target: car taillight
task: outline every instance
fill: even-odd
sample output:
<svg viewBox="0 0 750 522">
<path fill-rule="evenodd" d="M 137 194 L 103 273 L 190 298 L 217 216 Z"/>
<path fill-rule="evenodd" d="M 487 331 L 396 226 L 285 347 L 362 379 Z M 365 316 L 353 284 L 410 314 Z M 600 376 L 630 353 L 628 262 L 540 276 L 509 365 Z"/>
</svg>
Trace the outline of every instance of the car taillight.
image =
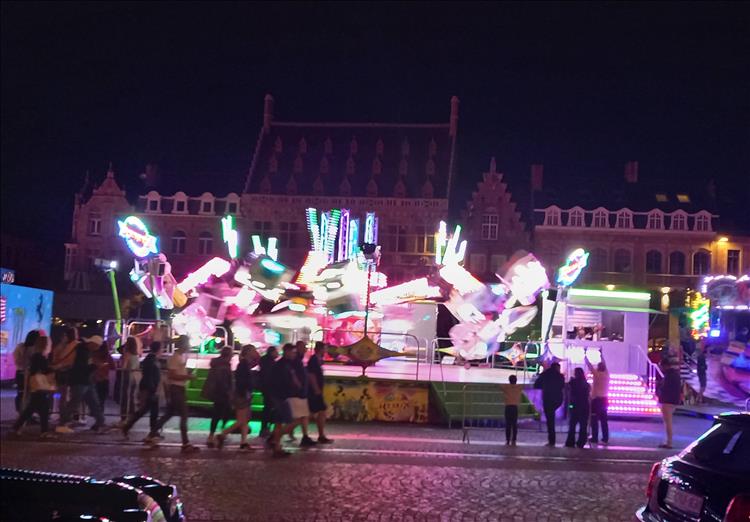
<svg viewBox="0 0 750 522">
<path fill-rule="evenodd" d="M 746 522 L 750 521 L 750 495 L 742 494 L 734 497 L 730 502 L 725 513 L 724 522 Z"/>
<path fill-rule="evenodd" d="M 649 478 L 646 490 L 646 495 L 647 499 L 650 499 L 653 492 L 655 486 L 658 481 L 659 477 L 659 470 L 662 463 L 655 463 L 652 467 Z"/>
</svg>

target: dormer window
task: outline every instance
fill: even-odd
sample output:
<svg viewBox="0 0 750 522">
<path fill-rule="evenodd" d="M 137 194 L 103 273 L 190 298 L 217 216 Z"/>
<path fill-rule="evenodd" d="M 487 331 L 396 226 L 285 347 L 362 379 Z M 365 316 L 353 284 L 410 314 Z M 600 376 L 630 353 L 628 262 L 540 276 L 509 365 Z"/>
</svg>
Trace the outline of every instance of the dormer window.
<svg viewBox="0 0 750 522">
<path fill-rule="evenodd" d="M 690 203 L 690 197 L 686 194 L 677 194 L 677 199 L 679 203 Z"/>
<path fill-rule="evenodd" d="M 683 212 L 676 212 L 672 214 L 670 230 L 687 230 L 687 215 Z"/>
<path fill-rule="evenodd" d="M 617 216 L 616 227 L 619 228 L 633 228 L 632 211 L 624 209 L 617 212 Z"/>
<path fill-rule="evenodd" d="M 200 205 L 199 209 L 201 214 L 214 214 L 214 198 L 212 194 L 208 193 L 204 193 L 200 198 Z"/>
<path fill-rule="evenodd" d="M 560 215 L 561 213 L 559 208 L 555 207 L 551 207 L 545 210 L 545 217 L 544 226 L 560 226 Z"/>
<path fill-rule="evenodd" d="M 186 194 L 182 192 L 179 192 L 174 195 L 174 202 L 173 213 L 187 213 L 188 210 L 187 205 L 187 198 Z"/>
<path fill-rule="evenodd" d="M 156 191 L 152 191 L 147 194 L 146 211 L 152 213 L 156 213 L 160 212 L 160 207 L 161 197 Z"/>
<path fill-rule="evenodd" d="M 663 229 L 663 214 L 659 211 L 655 210 L 648 213 L 647 229 L 658 230 Z"/>
<path fill-rule="evenodd" d="M 229 193 L 226 198 L 226 208 L 225 213 L 234 215 L 238 213 L 240 200 L 238 195 L 235 193 Z"/>
<path fill-rule="evenodd" d="M 584 223 L 584 213 L 582 209 L 578 208 L 574 208 L 569 211 L 568 218 L 567 226 L 572 227 L 581 227 L 585 226 Z"/>
<path fill-rule="evenodd" d="M 229 202 L 227 205 L 227 213 L 232 214 L 236 214 L 237 212 L 237 203 L 235 202 Z"/>
<path fill-rule="evenodd" d="M 609 214 L 607 210 L 602 208 L 594 210 L 592 224 L 593 228 L 609 228 Z"/>
<path fill-rule="evenodd" d="M 693 230 L 695 231 L 706 232 L 711 230 L 710 216 L 703 212 L 698 214 L 697 214 L 695 218 Z"/>
</svg>

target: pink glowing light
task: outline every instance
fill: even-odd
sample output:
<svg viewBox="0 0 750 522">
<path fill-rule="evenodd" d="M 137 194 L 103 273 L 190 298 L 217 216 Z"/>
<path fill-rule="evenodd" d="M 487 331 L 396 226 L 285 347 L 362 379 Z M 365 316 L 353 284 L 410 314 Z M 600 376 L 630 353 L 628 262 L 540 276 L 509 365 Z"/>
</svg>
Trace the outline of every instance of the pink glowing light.
<svg viewBox="0 0 750 522">
<path fill-rule="evenodd" d="M 198 286 L 207 282 L 210 277 L 214 276 L 218 277 L 223 275 L 228 272 L 231 267 L 230 263 L 224 259 L 217 257 L 210 260 L 197 270 L 189 275 L 181 282 L 176 287 L 185 294 Z"/>
</svg>

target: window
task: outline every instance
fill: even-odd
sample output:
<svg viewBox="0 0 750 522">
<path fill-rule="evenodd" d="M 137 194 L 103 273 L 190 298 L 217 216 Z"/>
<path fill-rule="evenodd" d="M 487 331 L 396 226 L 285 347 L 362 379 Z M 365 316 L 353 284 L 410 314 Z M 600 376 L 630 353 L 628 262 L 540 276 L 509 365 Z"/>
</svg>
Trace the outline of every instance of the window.
<svg viewBox="0 0 750 522">
<path fill-rule="evenodd" d="M 102 224 L 101 214 L 98 212 L 93 212 L 89 214 L 88 227 L 88 234 L 94 236 L 101 235 L 101 222 Z"/>
<path fill-rule="evenodd" d="M 584 223 L 584 213 L 582 209 L 577 208 L 569 210 L 567 226 L 572 227 L 581 227 L 585 226 Z"/>
<path fill-rule="evenodd" d="M 416 226 L 416 251 L 419 253 L 434 253 L 434 235 L 429 228 L 423 225 Z"/>
<path fill-rule="evenodd" d="M 690 203 L 690 197 L 686 194 L 677 194 L 677 198 L 678 202 L 683 203 Z"/>
<path fill-rule="evenodd" d="M 590 260 L 591 270 L 597 272 L 604 272 L 608 271 L 608 254 L 606 250 L 600 248 L 596 248 L 591 251 Z"/>
<path fill-rule="evenodd" d="M 298 247 L 298 222 L 280 222 L 279 225 L 279 235 L 278 233 L 279 248 L 284 248 L 293 249 Z"/>
<path fill-rule="evenodd" d="M 237 212 L 238 207 L 236 202 L 229 202 L 227 205 L 227 213 L 230 214 L 236 214 Z"/>
<path fill-rule="evenodd" d="M 731 249 L 727 251 L 727 274 L 738 274 L 740 269 L 740 251 Z"/>
<path fill-rule="evenodd" d="M 608 211 L 604 209 L 596 209 L 593 215 L 592 226 L 596 228 L 608 228 L 609 225 L 608 220 L 609 220 L 608 215 Z"/>
<path fill-rule="evenodd" d="M 556 207 L 552 207 L 545 210 L 545 217 L 544 226 L 560 226 L 560 209 Z"/>
<path fill-rule="evenodd" d="M 175 193 L 173 197 L 174 205 L 172 211 L 174 213 L 183 213 L 181 214 L 187 213 L 187 203 L 188 199 L 186 194 L 180 190 L 179 192 Z"/>
<path fill-rule="evenodd" d="M 178 213 L 182 213 L 186 212 L 186 202 L 183 200 L 177 200 L 175 203 L 175 212 Z"/>
<path fill-rule="evenodd" d="M 709 252 L 704 250 L 700 250 L 693 255 L 693 275 L 704 275 L 710 273 L 710 263 L 711 261 Z"/>
<path fill-rule="evenodd" d="M 647 229 L 656 230 L 663 229 L 663 215 L 659 210 L 655 210 L 648 213 Z"/>
<path fill-rule="evenodd" d="M 616 227 L 619 228 L 632 228 L 632 213 L 628 210 L 621 210 L 617 212 L 617 216 Z"/>
<path fill-rule="evenodd" d="M 147 210 L 150 212 L 158 212 L 159 208 L 159 200 L 157 199 L 149 199 L 148 201 Z"/>
<path fill-rule="evenodd" d="M 203 255 L 207 255 L 212 254 L 213 246 L 213 235 L 209 232 L 202 232 L 199 236 L 199 243 L 198 241 L 199 249 L 199 254 Z"/>
<path fill-rule="evenodd" d="M 671 230 L 687 230 L 687 222 L 686 215 L 682 212 L 676 212 L 672 214 L 671 225 Z"/>
<path fill-rule="evenodd" d="M 498 236 L 498 232 L 499 216 L 496 214 L 484 214 L 482 218 L 481 239 L 484 240 L 497 240 Z"/>
<path fill-rule="evenodd" d="M 703 435 L 686 449 L 681 457 L 689 462 L 704 466 L 708 466 L 721 472 L 733 474 L 747 473 L 747 464 L 750 460 L 750 437 L 741 423 L 721 422 L 716 423 Z"/>
<path fill-rule="evenodd" d="M 655 250 L 651 250 L 646 253 L 646 273 L 653 274 L 658 274 L 662 273 L 662 255 L 660 251 Z"/>
<path fill-rule="evenodd" d="M 621 273 L 628 273 L 632 271 L 631 254 L 630 250 L 622 249 L 617 249 L 614 254 L 614 271 Z"/>
<path fill-rule="evenodd" d="M 486 271 L 486 254 L 470 254 L 470 265 L 472 273 L 480 274 L 484 274 Z"/>
<path fill-rule="evenodd" d="M 254 233 L 258 235 L 262 238 L 266 238 L 272 235 L 272 223 L 267 221 L 254 221 Z"/>
<path fill-rule="evenodd" d="M 667 202 L 668 200 L 668 198 L 666 194 L 662 193 L 657 193 L 655 196 L 657 202 Z"/>
<path fill-rule="evenodd" d="M 677 251 L 670 253 L 669 260 L 669 273 L 673 275 L 681 275 L 685 274 L 685 256 L 682 252 Z"/>
<path fill-rule="evenodd" d="M 177 231 L 173 233 L 171 240 L 171 252 L 174 254 L 184 254 L 186 245 L 186 236 L 184 232 L 180 231 Z"/>
<path fill-rule="evenodd" d="M 710 217 L 704 213 L 700 213 L 695 217 L 694 228 L 692 228 L 696 231 L 711 231 L 710 221 Z"/>
<path fill-rule="evenodd" d="M 212 202 L 208 201 L 203 201 L 201 205 L 201 211 L 204 213 L 212 213 L 213 211 L 213 206 Z"/>
</svg>

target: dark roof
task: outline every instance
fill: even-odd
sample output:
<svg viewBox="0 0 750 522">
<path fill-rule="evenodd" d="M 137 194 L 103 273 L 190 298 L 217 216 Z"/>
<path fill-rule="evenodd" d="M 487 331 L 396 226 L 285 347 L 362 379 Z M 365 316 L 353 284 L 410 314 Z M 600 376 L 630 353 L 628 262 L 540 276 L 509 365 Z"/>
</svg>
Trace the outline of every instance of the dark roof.
<svg viewBox="0 0 750 522">
<path fill-rule="evenodd" d="M 430 178 L 433 188 L 433 197 L 442 198 L 447 196 L 449 172 L 452 163 L 453 145 L 449 124 L 335 123 L 301 123 L 272 121 L 266 133 L 262 131 L 248 177 L 246 192 L 255 193 L 287 194 L 294 191 L 294 184 L 298 195 L 341 195 L 341 183 L 348 178 L 352 196 L 366 196 L 368 184 L 373 179 L 377 186 L 377 196 L 399 196 L 396 184 L 403 179 L 404 197 L 423 197 L 426 179 Z M 348 167 L 350 157 L 354 163 L 353 174 Z M 431 168 L 434 174 L 427 175 Z"/>
</svg>

